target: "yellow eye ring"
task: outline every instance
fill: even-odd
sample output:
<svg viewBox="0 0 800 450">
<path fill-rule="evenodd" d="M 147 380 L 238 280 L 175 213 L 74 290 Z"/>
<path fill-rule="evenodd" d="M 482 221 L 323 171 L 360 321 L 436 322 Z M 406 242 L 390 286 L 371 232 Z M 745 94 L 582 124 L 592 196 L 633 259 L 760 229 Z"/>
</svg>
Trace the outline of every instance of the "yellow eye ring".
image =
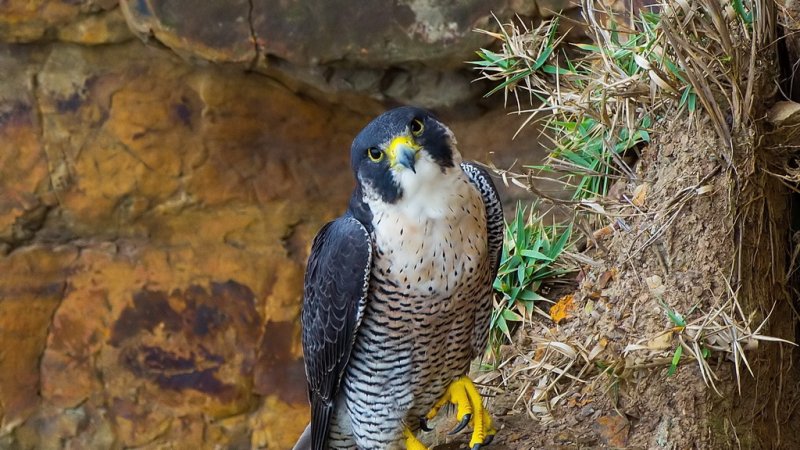
<svg viewBox="0 0 800 450">
<path fill-rule="evenodd" d="M 411 133 L 415 136 L 420 136 L 424 130 L 424 125 L 422 121 L 418 119 L 414 119 L 409 126 Z"/>
<path fill-rule="evenodd" d="M 367 149 L 367 154 L 370 160 L 374 162 L 379 162 L 383 159 L 384 153 L 379 149 L 375 147 L 369 147 L 371 148 Z"/>
</svg>

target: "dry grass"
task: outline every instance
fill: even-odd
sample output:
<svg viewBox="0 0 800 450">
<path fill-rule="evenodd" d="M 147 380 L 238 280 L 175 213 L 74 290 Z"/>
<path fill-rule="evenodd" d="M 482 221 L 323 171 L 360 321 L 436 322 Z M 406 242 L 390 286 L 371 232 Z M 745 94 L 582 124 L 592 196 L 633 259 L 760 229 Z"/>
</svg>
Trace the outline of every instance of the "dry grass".
<svg viewBox="0 0 800 450">
<path fill-rule="evenodd" d="M 688 2 L 680 0 L 666 1 L 660 14 L 647 13 L 629 22 L 610 20 L 614 13 L 604 8 L 602 1 L 582 0 L 586 27 L 593 36 L 593 45 L 575 45 L 582 51 L 579 57 L 571 59 L 558 34 L 559 20 L 547 21 L 535 28 L 519 23 L 500 24 L 501 33 L 478 30 L 502 41 L 501 53 L 481 51 L 481 61 L 475 62 L 483 78 L 498 83 L 496 90 L 502 89 L 506 97 L 513 95 L 519 115 L 527 115 L 520 129 L 535 121 L 545 121 L 545 128 L 555 131 L 554 150 L 545 165 L 536 168 L 564 175 L 568 178 L 617 177 L 636 178 L 620 154 L 635 145 L 637 131 L 647 133 L 652 122 L 688 111 L 691 115 L 701 108 L 712 121 L 715 130 L 724 146 L 718 149 L 719 155 L 731 168 L 734 149 L 732 133 L 753 124 L 756 99 L 753 86 L 761 67 L 756 67 L 757 53 L 774 43 L 774 5 L 768 0 L 745 2 L 749 9 L 750 18 L 740 16 L 730 3 L 711 0 Z M 595 165 L 587 168 L 569 157 L 594 144 L 600 144 Z M 505 178 L 521 187 L 535 189 L 529 182 L 540 174 L 502 171 Z M 590 124 L 580 136 L 570 128 L 585 125 Z M 580 192 L 582 183 L 572 183 Z M 601 189 L 588 194 L 604 194 Z"/>
<path fill-rule="evenodd" d="M 732 361 L 740 391 L 743 372 L 753 373 L 746 353 L 763 341 L 788 342 L 762 334 L 770 312 L 757 322 L 755 313 L 746 314 L 740 303 L 743 279 L 742 226 L 755 216 L 751 210 L 759 201 L 745 185 L 756 164 L 753 150 L 758 144 L 748 132 L 758 128 L 761 91 L 759 77 L 770 72 L 758 65 L 766 59 L 758 54 L 774 44 L 775 16 L 773 1 L 665 0 L 659 14 L 646 13 L 634 18 L 619 18 L 595 0 L 583 0 L 585 26 L 592 35 L 593 45 L 577 45 L 578 56 L 564 46 L 558 33 L 558 19 L 532 28 L 520 23 L 501 24 L 501 33 L 482 31 L 497 38 L 502 44 L 499 53 L 482 51 L 477 65 L 482 77 L 497 83 L 508 100 L 512 98 L 524 119 L 521 128 L 539 120 L 552 132 L 554 149 L 544 164 L 519 170 L 498 170 L 506 184 L 513 184 L 587 217 L 594 228 L 607 227 L 626 228 L 626 218 L 637 217 L 640 231 L 631 234 L 627 255 L 628 262 L 663 236 L 673 225 L 685 206 L 711 191 L 710 179 L 723 175 L 730 179 L 731 234 L 737 246 L 729 273 L 718 275 L 728 288 L 724 296 L 707 301 L 692 312 L 693 321 L 686 323 L 680 313 L 666 309 L 673 325 L 654 336 L 635 336 L 620 354 L 610 358 L 600 343 L 556 334 L 542 325 L 543 337 L 512 351 L 496 370 L 484 375 L 480 381 L 505 384 L 512 380 L 522 383 L 518 399 L 532 418 L 546 422 L 552 420 L 551 411 L 579 386 L 630 377 L 638 371 L 695 362 L 706 385 L 717 392 L 718 377 L 710 362 L 715 359 Z M 697 121 L 709 121 L 721 145 L 716 149 L 717 167 L 690 185 L 676 190 L 672 198 L 654 210 L 640 210 L 632 197 L 618 203 L 605 197 L 615 179 L 640 187 L 647 183 L 637 178 L 629 163 L 639 144 L 646 143 L 661 121 L 687 115 Z M 549 179 L 554 173 L 576 195 L 569 201 L 548 198 L 533 185 L 546 172 Z M 774 171 L 795 186 L 800 180 L 800 170 L 790 171 L 783 166 Z M 593 240 L 590 227 L 585 227 L 587 238 Z M 658 298 L 657 282 L 650 292 Z M 781 257 L 780 252 L 773 251 L 772 258 Z"/>
</svg>

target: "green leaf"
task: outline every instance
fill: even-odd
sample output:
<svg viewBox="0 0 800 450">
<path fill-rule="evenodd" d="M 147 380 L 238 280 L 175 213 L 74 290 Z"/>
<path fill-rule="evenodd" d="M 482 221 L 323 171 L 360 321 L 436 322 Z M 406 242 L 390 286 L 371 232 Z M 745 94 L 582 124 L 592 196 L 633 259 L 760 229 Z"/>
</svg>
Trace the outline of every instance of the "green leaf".
<svg viewBox="0 0 800 450">
<path fill-rule="evenodd" d="M 553 258 L 535 250 L 521 250 L 521 255 L 526 257 L 533 258 L 541 260 L 549 261 L 553 261 Z"/>
<path fill-rule="evenodd" d="M 610 26 L 611 30 L 610 37 L 610 41 L 614 44 L 618 46 L 620 45 L 619 34 L 618 30 L 617 29 L 616 22 L 612 21 L 610 21 Z"/>
<path fill-rule="evenodd" d="M 532 289 L 526 289 L 519 294 L 518 297 L 519 300 L 532 301 L 537 301 L 548 300 L 543 297 Z"/>
<path fill-rule="evenodd" d="M 517 297 L 522 290 L 523 289 L 519 286 L 515 286 L 517 287 L 512 288 L 509 296 L 509 304 L 513 304 L 516 301 Z"/>
<path fill-rule="evenodd" d="M 681 314 L 674 310 L 670 308 L 667 304 L 660 300 L 661 307 L 664 308 L 670 320 L 675 326 L 682 327 L 686 326 L 685 320 Z"/>
<path fill-rule="evenodd" d="M 688 84 L 687 80 L 683 76 L 683 71 L 677 66 L 668 58 L 664 57 L 664 61 L 663 62 L 671 73 L 682 82 L 685 84 Z"/>
<path fill-rule="evenodd" d="M 511 338 L 509 329 L 507 323 L 505 319 L 502 315 L 498 315 L 496 323 L 497 328 L 499 328 L 509 339 L 510 340 Z"/>
<path fill-rule="evenodd" d="M 592 163 L 588 159 L 581 155 L 577 153 L 573 152 L 565 152 L 560 155 L 570 161 L 582 167 L 591 167 Z"/>
<path fill-rule="evenodd" d="M 732 0 L 732 4 L 735 11 L 745 24 L 750 25 L 753 21 L 753 16 L 752 12 L 745 11 L 744 5 L 742 0 Z"/>
<path fill-rule="evenodd" d="M 490 347 L 496 348 L 505 336 L 510 339 L 510 331 L 508 323 L 521 321 L 532 309 L 536 301 L 547 300 L 536 291 L 541 288 L 543 280 L 569 273 L 568 269 L 552 267 L 554 263 L 570 243 L 572 225 L 544 225 L 542 216 L 537 215 L 536 203 L 529 209 L 518 203 L 514 218 L 505 224 L 505 238 L 503 253 L 497 278 L 492 285 L 504 294 L 504 299 L 494 311 L 490 322 L 491 334 Z"/>
<path fill-rule="evenodd" d="M 567 53 L 563 52 L 564 58 L 568 67 L 570 72 L 575 73 L 577 73 L 577 68 L 572 62 L 566 54 Z"/>
<path fill-rule="evenodd" d="M 478 54 L 489 61 L 494 62 L 503 59 L 503 56 L 490 50 L 483 48 L 482 47 L 478 53 Z"/>
<path fill-rule="evenodd" d="M 522 248 L 526 243 L 524 238 L 526 234 L 525 231 L 525 224 L 524 215 L 525 211 L 518 201 L 514 225 L 516 226 L 515 235 L 516 236 L 515 243 L 518 250 Z"/>
<path fill-rule="evenodd" d="M 572 73 L 570 70 L 548 64 L 548 65 L 543 66 L 542 69 L 545 73 L 551 74 L 555 74 L 564 75 Z"/>
<path fill-rule="evenodd" d="M 550 123 L 558 126 L 563 128 L 565 131 L 570 132 L 576 129 L 578 125 L 577 123 L 571 122 L 567 122 L 554 120 Z"/>
<path fill-rule="evenodd" d="M 578 43 L 574 43 L 573 45 L 587 52 L 593 53 L 597 53 L 601 52 L 600 47 L 594 45 Z"/>
<path fill-rule="evenodd" d="M 492 52 L 485 49 L 480 50 L 475 53 L 482 59 L 477 61 L 470 61 L 467 63 L 480 66 L 485 67 L 490 67 L 496 65 L 494 59 L 489 56 Z"/>
<path fill-rule="evenodd" d="M 497 291 L 504 292 L 503 285 L 502 281 L 500 277 L 496 277 L 493 283 L 493 289 Z"/>
<path fill-rule="evenodd" d="M 496 325 L 499 315 L 499 310 L 496 309 L 492 311 L 492 313 L 490 321 L 490 327 L 493 331 L 496 327 Z"/>
<path fill-rule="evenodd" d="M 472 61 L 469 63 L 484 67 L 488 67 L 497 66 L 507 71 L 517 65 L 519 61 L 501 54 L 496 53 L 483 48 L 475 53 L 481 58 L 481 61 Z"/>
<path fill-rule="evenodd" d="M 668 371 L 668 376 L 671 376 L 675 374 L 680 360 L 682 355 L 683 348 L 682 346 L 678 346 L 675 351 L 674 355 L 671 362 L 671 365 Z"/>
<path fill-rule="evenodd" d="M 654 26 L 658 24 L 660 22 L 661 18 L 659 14 L 652 12 L 644 10 L 642 10 L 640 14 L 640 15 L 644 21 Z"/>
<path fill-rule="evenodd" d="M 691 94 L 691 86 L 688 86 L 684 89 L 679 102 L 679 107 L 683 106 L 687 103 L 689 95 Z"/>
<path fill-rule="evenodd" d="M 553 47 L 548 45 L 545 49 L 537 58 L 534 63 L 532 67 L 533 70 L 537 70 L 542 67 L 552 53 L 553 51 Z"/>
<path fill-rule="evenodd" d="M 567 243 L 571 236 L 573 224 L 571 222 L 567 227 L 562 233 L 558 240 L 555 243 L 553 247 L 553 258 L 561 254 L 565 248 Z"/>
<path fill-rule="evenodd" d="M 501 314 L 506 321 L 518 322 L 523 321 L 523 317 L 521 316 L 517 313 L 509 309 L 504 309 Z"/>
<path fill-rule="evenodd" d="M 500 84 L 489 91 L 484 97 L 488 97 L 499 91 L 504 89 L 514 84 L 518 81 L 530 75 L 532 72 L 530 69 L 521 71 L 514 75 L 508 78 Z"/>
</svg>

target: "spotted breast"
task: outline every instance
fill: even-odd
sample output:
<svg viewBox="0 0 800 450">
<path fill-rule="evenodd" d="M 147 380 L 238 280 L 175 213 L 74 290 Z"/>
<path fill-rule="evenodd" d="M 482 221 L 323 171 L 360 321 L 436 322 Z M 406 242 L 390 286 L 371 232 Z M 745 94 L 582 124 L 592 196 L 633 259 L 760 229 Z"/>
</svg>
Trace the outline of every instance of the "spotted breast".
<svg viewBox="0 0 800 450">
<path fill-rule="evenodd" d="M 454 378 L 466 373 L 474 352 L 473 334 L 479 301 L 491 297 L 490 260 L 488 248 L 486 212 L 481 194 L 457 164 L 435 190 L 436 196 L 410 196 L 389 208 L 377 201 L 370 205 L 373 215 L 372 221 L 373 261 L 366 311 L 354 344 L 353 355 L 348 366 L 337 416 L 332 424 L 329 444 L 334 448 L 392 449 L 402 447 L 402 430 L 395 425 L 402 422 L 413 430 Z"/>
</svg>

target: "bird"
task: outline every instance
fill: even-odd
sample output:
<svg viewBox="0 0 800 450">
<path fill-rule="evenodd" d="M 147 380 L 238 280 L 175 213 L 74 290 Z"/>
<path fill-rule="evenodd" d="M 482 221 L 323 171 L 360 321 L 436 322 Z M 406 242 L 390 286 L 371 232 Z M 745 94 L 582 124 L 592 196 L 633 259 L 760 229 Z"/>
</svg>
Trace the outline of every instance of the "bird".
<svg viewBox="0 0 800 450">
<path fill-rule="evenodd" d="M 387 110 L 367 124 L 354 138 L 350 152 L 351 166 L 356 182 L 346 213 L 323 226 L 314 238 L 306 267 L 301 318 L 303 352 L 312 419 L 293 449 L 297 450 L 391 449 L 426 450 L 417 436 L 446 404 L 454 404 L 458 423 L 454 433 L 472 424 L 470 447 L 475 450 L 489 444 L 497 432 L 468 373 L 471 361 L 485 352 L 493 306 L 493 282 L 497 273 L 503 245 L 504 223 L 502 205 L 494 183 L 485 168 L 463 160 L 453 132 L 430 111 L 408 105 Z"/>
</svg>

